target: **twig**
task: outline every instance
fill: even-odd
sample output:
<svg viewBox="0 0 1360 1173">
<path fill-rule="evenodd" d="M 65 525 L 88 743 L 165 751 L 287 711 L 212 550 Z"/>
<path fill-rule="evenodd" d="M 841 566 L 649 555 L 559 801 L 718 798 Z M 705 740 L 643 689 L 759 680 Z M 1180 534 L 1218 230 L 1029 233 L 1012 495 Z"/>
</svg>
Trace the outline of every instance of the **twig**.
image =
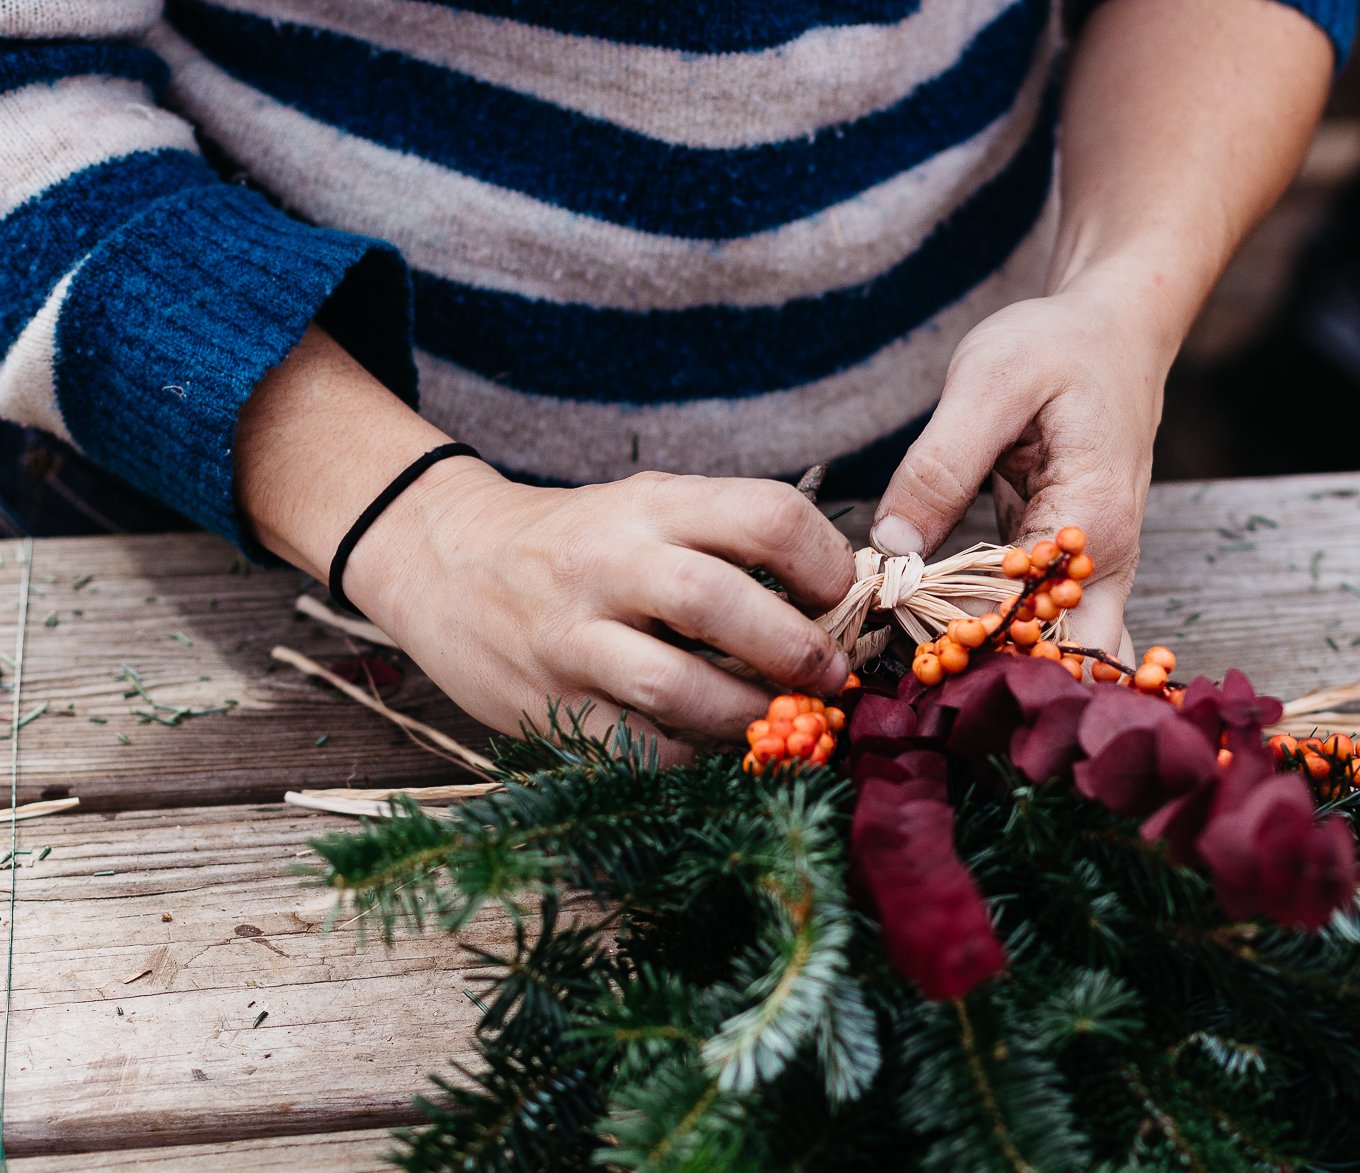
<svg viewBox="0 0 1360 1173">
<path fill-rule="evenodd" d="M 388 802 L 334 797 L 325 797 L 290 790 L 285 795 L 285 802 L 302 808 L 357 817 L 384 818 L 401 817 L 401 809 Z M 444 811 L 430 810 L 428 814 L 436 818 L 450 818 Z"/>
<path fill-rule="evenodd" d="M 1136 669 L 1127 666 L 1114 657 L 1100 649 L 1067 644 L 1059 644 L 1059 651 L 1064 654 L 1090 658 L 1117 669 L 1124 675 L 1132 679 L 1136 673 Z M 1171 689 L 1183 689 L 1187 687 L 1182 683 L 1168 678 L 1163 687 Z"/>
<path fill-rule="evenodd" d="M 1296 736 L 1317 736 L 1325 738 L 1333 733 L 1354 734 L 1360 727 L 1360 680 L 1348 684 L 1319 688 L 1286 703 L 1281 721 L 1265 730 L 1267 734 L 1287 733 Z"/>
<path fill-rule="evenodd" d="M 347 798 L 361 800 L 383 801 L 394 796 L 410 796 L 422 801 L 458 800 L 469 797 L 478 797 L 501 790 L 504 786 L 496 781 L 458 785 L 436 785 L 423 787 L 361 788 L 335 788 L 305 789 L 298 792 L 302 795 L 327 798 Z"/>
<path fill-rule="evenodd" d="M 328 607 L 318 599 L 308 595 L 300 595 L 295 603 L 295 610 L 301 614 L 371 643 L 393 648 L 399 647 L 395 641 L 375 625 L 367 621 L 346 616 Z"/>
<path fill-rule="evenodd" d="M 818 494 L 828 472 L 829 466 L 828 462 L 821 462 L 808 469 L 799 480 L 796 487 L 811 503 L 816 504 Z"/>
<path fill-rule="evenodd" d="M 0 822 L 16 822 L 72 809 L 80 804 L 78 796 L 58 799 L 46 800 L 17 806 L 0 810 Z"/>
<path fill-rule="evenodd" d="M 307 674 L 323 680 L 351 698 L 383 716 L 403 729 L 419 734 L 457 757 L 467 768 L 489 779 L 494 769 L 494 764 L 490 759 L 462 744 L 440 731 L 393 709 L 304 655 L 284 646 L 277 646 L 270 652 L 273 659 L 290 665 Z"/>
<path fill-rule="evenodd" d="M 372 699 L 381 703 L 381 697 L 367 658 L 362 655 L 352 638 L 347 637 L 346 642 L 354 658 L 361 668 L 368 686 L 368 692 Z M 460 758 L 441 749 L 420 736 L 410 728 L 403 728 L 403 732 L 413 744 L 424 751 L 455 764 L 460 764 Z"/>
</svg>

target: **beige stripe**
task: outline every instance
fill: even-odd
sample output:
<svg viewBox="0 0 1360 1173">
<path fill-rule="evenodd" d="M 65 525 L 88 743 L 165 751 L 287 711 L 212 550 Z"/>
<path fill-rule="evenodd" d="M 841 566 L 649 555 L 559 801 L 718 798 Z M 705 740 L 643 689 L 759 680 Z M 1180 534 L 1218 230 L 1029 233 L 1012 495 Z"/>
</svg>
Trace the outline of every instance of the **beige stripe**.
<svg viewBox="0 0 1360 1173">
<path fill-rule="evenodd" d="M 56 285 L 39 311 L 28 322 L 0 364 L 0 418 L 24 426 L 39 427 L 74 445 L 73 440 L 60 413 L 56 395 L 54 370 L 55 333 L 62 305 L 74 273 L 74 269 Z"/>
<path fill-rule="evenodd" d="M 613 480 L 643 469 L 735 476 L 766 476 L 789 473 L 858 449 L 925 412 L 938 398 L 953 349 L 968 330 L 999 308 L 1040 292 L 1050 252 L 1056 202 L 1052 197 L 1040 223 L 999 271 L 922 327 L 853 368 L 798 388 L 746 399 L 712 400 L 629 409 L 614 405 L 567 401 L 518 393 L 423 352 L 416 355 L 421 378 L 423 414 L 457 438 L 475 445 L 490 460 L 550 478 L 583 482 Z"/>
<path fill-rule="evenodd" d="M 925 237 L 959 202 L 1004 166 L 1033 124 L 1048 75 L 1048 56 L 1037 61 L 1014 109 L 973 139 L 822 213 L 749 237 L 721 244 L 654 235 L 570 212 L 339 131 L 265 97 L 217 68 L 164 26 L 150 41 L 173 67 L 172 98 L 250 173 L 294 209 L 316 221 L 389 239 L 420 269 L 475 286 L 554 301 L 638 310 L 684 308 L 702 304 L 769 305 L 862 283 L 914 252 Z"/>
<path fill-rule="evenodd" d="M 219 6 L 341 33 L 673 143 L 717 149 L 796 138 L 891 105 L 954 62 L 973 37 L 1014 0 L 924 0 L 917 12 L 891 25 L 856 25 L 812 30 L 784 45 L 758 52 L 695 54 L 582 37 L 413 0 L 218 0 Z"/>
<path fill-rule="evenodd" d="M 0 0 L 0 36 L 25 37 L 72 37 L 87 38 L 135 36 L 144 33 L 160 15 L 163 5 L 161 0 Z"/>
<path fill-rule="evenodd" d="M 0 94 L 0 192 L 0 218 L 28 199 L 85 167 L 138 151 L 165 147 L 195 150 L 192 130 L 186 122 L 152 105 L 143 84 L 126 79 L 81 76 L 63 79 L 55 83 L 38 83 Z"/>
</svg>

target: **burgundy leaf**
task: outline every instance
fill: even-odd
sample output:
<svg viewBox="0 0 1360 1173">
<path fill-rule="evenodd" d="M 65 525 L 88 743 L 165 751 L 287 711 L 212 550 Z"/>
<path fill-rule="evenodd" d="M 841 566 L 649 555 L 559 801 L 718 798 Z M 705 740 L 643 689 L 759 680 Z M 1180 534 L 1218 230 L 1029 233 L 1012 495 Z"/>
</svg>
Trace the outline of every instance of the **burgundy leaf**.
<svg viewBox="0 0 1360 1173">
<path fill-rule="evenodd" d="M 898 970 L 919 986 L 926 997 L 937 1000 L 959 997 L 1003 969 L 1006 957 L 992 930 L 985 903 L 953 846 L 953 810 L 943 799 L 943 783 L 935 777 L 912 776 L 901 766 L 902 777 L 865 776 L 861 783 L 851 835 L 852 856 L 857 874 L 878 911 L 887 955 Z"/>
<path fill-rule="evenodd" d="M 850 735 L 852 742 L 869 737 L 877 737 L 895 739 L 911 736 L 917 729 L 917 714 L 911 704 L 895 697 L 869 693 L 859 699 L 850 723 Z"/>
<path fill-rule="evenodd" d="M 1230 916 L 1241 917 L 1263 914 L 1282 925 L 1313 930 L 1323 925 L 1334 911 L 1354 901 L 1356 884 L 1355 841 L 1348 823 L 1336 815 L 1319 822 L 1305 783 L 1295 774 L 1271 774 L 1254 788 L 1241 804 L 1212 818 L 1197 844 L 1213 875 L 1219 901 Z"/>
<path fill-rule="evenodd" d="M 1177 711 L 1163 700 L 1141 694 L 1129 688 L 1113 684 L 1092 685 L 1092 697 L 1084 715 L 1080 730 L 1080 745 L 1088 756 L 1094 758 L 1103 752 L 1108 744 L 1130 729 L 1150 729 L 1175 717 Z"/>
<path fill-rule="evenodd" d="M 1038 712 L 1031 724 L 1023 725 L 1014 732 L 1010 745 L 1010 757 L 1017 771 L 1032 782 L 1038 784 L 1066 775 L 1081 754 L 1078 736 L 1080 721 L 1089 699 L 1082 695 L 1056 699 Z"/>
</svg>

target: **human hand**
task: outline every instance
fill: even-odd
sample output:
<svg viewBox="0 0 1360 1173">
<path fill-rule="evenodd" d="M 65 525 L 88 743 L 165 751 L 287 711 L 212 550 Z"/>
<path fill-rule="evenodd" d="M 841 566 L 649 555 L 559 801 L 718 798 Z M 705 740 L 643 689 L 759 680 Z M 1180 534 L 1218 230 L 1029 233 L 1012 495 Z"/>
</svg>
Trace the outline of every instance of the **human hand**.
<svg viewBox="0 0 1360 1173">
<path fill-rule="evenodd" d="M 1143 321 L 1116 297 L 1076 289 L 1011 305 L 985 320 L 966 336 L 955 351 L 938 408 L 896 472 L 876 512 L 872 540 L 887 553 L 932 552 L 957 524 L 990 474 L 997 480 L 998 519 L 1003 539 L 1027 545 L 1069 523 L 1086 531 L 1097 569 L 1071 619 L 1073 641 L 1128 656 L 1130 651 L 1122 617 L 1139 558 L 1138 540 L 1151 471 L 1153 441 L 1160 416 L 1164 380 L 1171 356 L 1156 326 Z"/>
<path fill-rule="evenodd" d="M 541 724 L 551 698 L 577 708 L 590 699 L 597 703 L 586 728 L 600 733 L 627 708 L 633 729 L 657 735 L 666 760 L 679 760 L 689 752 L 672 734 L 739 741 L 746 724 L 766 710 L 764 690 L 666 642 L 672 633 L 699 640 L 740 658 L 779 685 L 824 693 L 838 691 L 847 676 L 847 661 L 817 624 L 739 569 L 757 563 L 778 577 L 798 600 L 820 611 L 839 602 L 854 578 L 849 544 L 796 489 L 776 482 L 644 474 L 616 483 L 569 490 L 531 488 L 509 482 L 480 460 L 457 456 L 426 469 L 367 529 L 348 559 L 343 582 L 349 598 L 400 645 L 471 715 L 501 731 L 517 732 L 523 713 Z M 256 541 L 323 582 L 336 546 L 359 513 L 412 459 L 451 438 L 399 401 L 321 330 L 313 326 L 286 360 L 265 377 L 241 412 L 234 451 L 238 503 Z"/>
<path fill-rule="evenodd" d="M 515 731 L 525 713 L 541 723 L 550 697 L 576 709 L 588 700 L 596 703 L 586 728 L 599 732 L 629 710 L 632 729 L 657 736 L 666 760 L 681 760 L 691 752 L 679 739 L 739 740 L 746 725 L 766 710 L 768 693 L 667 642 L 668 629 L 735 655 L 780 685 L 825 694 L 840 689 L 849 670 L 846 658 L 815 623 L 739 568 L 759 563 L 777 577 L 801 601 L 822 611 L 840 601 L 854 578 L 849 542 L 795 489 L 776 482 L 642 474 L 621 482 L 568 490 L 532 488 L 507 481 L 480 462 L 459 458 L 432 467 L 388 509 L 355 548 L 346 573 L 347 592 L 465 711 L 498 730 Z"/>
</svg>

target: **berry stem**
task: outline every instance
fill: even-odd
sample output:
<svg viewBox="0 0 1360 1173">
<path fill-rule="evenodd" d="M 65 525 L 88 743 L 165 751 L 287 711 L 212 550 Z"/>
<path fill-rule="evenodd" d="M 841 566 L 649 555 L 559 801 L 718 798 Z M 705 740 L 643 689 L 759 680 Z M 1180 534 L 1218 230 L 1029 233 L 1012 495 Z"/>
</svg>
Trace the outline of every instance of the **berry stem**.
<svg viewBox="0 0 1360 1173">
<path fill-rule="evenodd" d="M 1061 653 L 1087 657 L 1096 660 L 1116 669 L 1131 678 L 1136 674 L 1136 670 L 1125 665 L 1114 657 L 1100 649 L 1090 648 L 1075 645 L 1059 644 Z M 1183 684 L 1172 680 L 1168 680 L 1165 687 L 1172 689 L 1185 688 Z"/>
<path fill-rule="evenodd" d="M 1010 608 L 1005 614 L 999 632 L 1008 630 L 1020 608 L 1041 588 L 1053 579 L 1063 575 L 1062 566 L 1065 556 L 1060 554 L 1048 563 L 1042 576 L 1037 578 L 1026 578 L 1019 593 Z"/>
</svg>

